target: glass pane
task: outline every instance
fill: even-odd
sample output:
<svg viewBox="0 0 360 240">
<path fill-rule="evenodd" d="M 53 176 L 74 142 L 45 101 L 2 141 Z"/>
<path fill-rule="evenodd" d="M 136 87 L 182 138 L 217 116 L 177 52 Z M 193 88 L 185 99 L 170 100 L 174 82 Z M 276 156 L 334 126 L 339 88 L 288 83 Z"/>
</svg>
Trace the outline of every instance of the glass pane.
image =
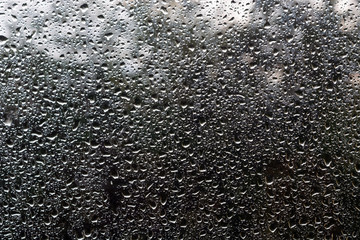
<svg viewBox="0 0 360 240">
<path fill-rule="evenodd" d="M 0 124 L 0 239 L 307 239 L 360 239 L 360 178 L 359 138 L 360 120 L 360 64 L 359 5 L 357 0 L 155 0 L 151 1 L 109 0 L 76 1 L 64 0 L 6 0 L 0 2 Z"/>
</svg>

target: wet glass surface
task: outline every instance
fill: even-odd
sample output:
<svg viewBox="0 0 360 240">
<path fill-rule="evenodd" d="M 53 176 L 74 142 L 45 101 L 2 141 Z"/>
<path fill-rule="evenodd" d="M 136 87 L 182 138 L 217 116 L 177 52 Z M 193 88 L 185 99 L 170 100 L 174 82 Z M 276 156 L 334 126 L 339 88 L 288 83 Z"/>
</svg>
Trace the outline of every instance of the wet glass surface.
<svg viewBox="0 0 360 240">
<path fill-rule="evenodd" d="M 205 0 L 133 1 L 129 0 L 57 1 L 4 0 L 0 5 L 0 239 L 347 239 L 360 239 L 360 179 L 359 138 L 360 120 L 359 96 L 360 80 L 359 4 L 357 0 L 265 0 Z"/>
</svg>

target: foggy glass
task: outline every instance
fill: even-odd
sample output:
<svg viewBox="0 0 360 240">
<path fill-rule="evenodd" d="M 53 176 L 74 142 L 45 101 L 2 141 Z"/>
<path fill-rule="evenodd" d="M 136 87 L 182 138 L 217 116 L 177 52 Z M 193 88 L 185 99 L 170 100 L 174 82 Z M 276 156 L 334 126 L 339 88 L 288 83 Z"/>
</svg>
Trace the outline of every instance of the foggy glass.
<svg viewBox="0 0 360 240">
<path fill-rule="evenodd" d="M 148 1 L 116 0 L 71 1 L 67 0 L 5 0 L 0 3 L 0 239 L 356 239 L 360 238 L 360 151 L 360 69 L 359 2 L 355 0 L 157 0 Z"/>
</svg>

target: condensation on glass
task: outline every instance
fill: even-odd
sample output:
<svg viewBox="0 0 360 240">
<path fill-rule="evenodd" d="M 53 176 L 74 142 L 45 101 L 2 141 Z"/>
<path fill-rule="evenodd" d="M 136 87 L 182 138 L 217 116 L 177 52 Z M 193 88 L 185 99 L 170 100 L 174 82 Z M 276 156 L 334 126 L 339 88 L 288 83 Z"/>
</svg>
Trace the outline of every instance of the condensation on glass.
<svg viewBox="0 0 360 240">
<path fill-rule="evenodd" d="M 155 0 L 151 1 L 109 0 L 76 1 L 68 0 L 3 0 L 0 4 L 0 239 L 360 239 L 360 151 L 360 67 L 359 4 L 357 0 Z"/>
</svg>

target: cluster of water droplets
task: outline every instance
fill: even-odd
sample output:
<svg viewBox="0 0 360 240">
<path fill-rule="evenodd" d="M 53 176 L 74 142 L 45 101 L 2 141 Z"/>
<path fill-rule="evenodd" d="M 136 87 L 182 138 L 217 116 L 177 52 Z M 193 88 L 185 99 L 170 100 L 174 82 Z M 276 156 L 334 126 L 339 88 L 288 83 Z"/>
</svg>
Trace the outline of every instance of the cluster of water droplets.
<svg viewBox="0 0 360 240">
<path fill-rule="evenodd" d="M 359 238 L 360 208 L 358 200 L 360 180 L 359 143 L 359 57 L 358 12 L 357 1 L 181 1 L 106 1 L 81 2 L 65 1 L 7 1 L 0 6 L 0 79 L 0 239 L 280 239 Z"/>
</svg>

